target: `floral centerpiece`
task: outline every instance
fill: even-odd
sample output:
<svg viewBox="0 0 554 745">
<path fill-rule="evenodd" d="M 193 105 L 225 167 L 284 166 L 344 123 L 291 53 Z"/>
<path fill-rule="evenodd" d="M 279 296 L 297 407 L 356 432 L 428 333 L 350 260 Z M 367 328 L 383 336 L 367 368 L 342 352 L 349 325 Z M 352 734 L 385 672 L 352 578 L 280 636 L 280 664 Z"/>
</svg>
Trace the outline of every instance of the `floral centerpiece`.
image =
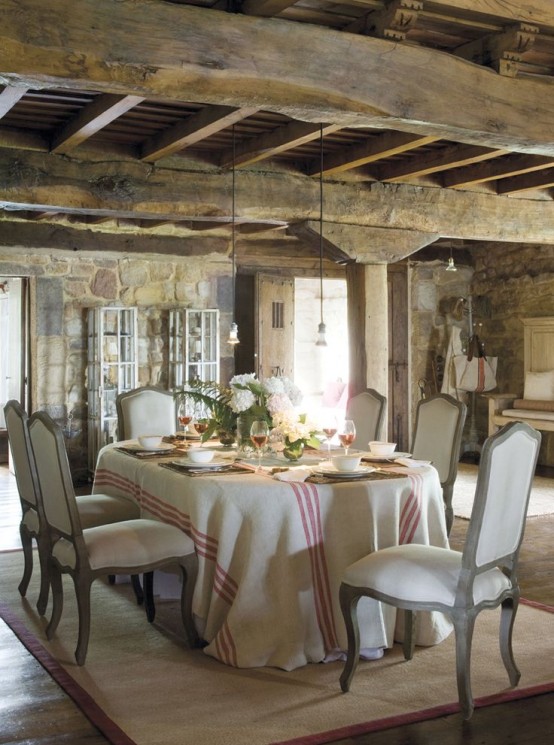
<svg viewBox="0 0 554 745">
<path fill-rule="evenodd" d="M 306 414 L 298 414 L 293 410 L 283 410 L 275 414 L 273 418 L 274 429 L 272 431 L 272 448 L 275 450 L 281 450 L 286 458 L 290 460 L 297 460 L 302 456 L 304 448 L 308 445 L 318 449 L 320 445 L 320 441 L 316 436 L 317 428 L 315 424 L 311 422 Z M 277 443 L 283 443 L 279 446 Z"/>
<path fill-rule="evenodd" d="M 229 384 L 231 392 L 230 407 L 238 414 L 239 444 L 245 445 L 250 443 L 249 435 L 251 423 L 258 419 L 264 419 L 272 430 L 270 439 L 272 450 L 282 450 L 285 456 L 294 459 L 300 457 L 306 444 L 318 447 L 320 442 L 315 437 L 316 428 L 308 421 L 305 414 L 298 414 L 295 409 L 302 401 L 301 391 L 289 378 L 276 376 L 260 380 L 254 374 L 234 375 Z"/>
</svg>

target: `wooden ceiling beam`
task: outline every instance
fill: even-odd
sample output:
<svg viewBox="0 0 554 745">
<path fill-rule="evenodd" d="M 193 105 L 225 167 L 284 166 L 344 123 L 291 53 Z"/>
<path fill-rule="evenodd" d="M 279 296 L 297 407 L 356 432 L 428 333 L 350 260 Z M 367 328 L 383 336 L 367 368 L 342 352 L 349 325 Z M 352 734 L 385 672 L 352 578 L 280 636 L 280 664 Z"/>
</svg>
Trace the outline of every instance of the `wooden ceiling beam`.
<svg viewBox="0 0 554 745">
<path fill-rule="evenodd" d="M 0 118 L 1 118 L 12 109 L 15 104 L 25 95 L 28 90 L 29 89 L 24 87 L 6 86 L 0 93 Z"/>
<path fill-rule="evenodd" d="M 526 23 L 519 23 L 506 27 L 502 32 L 486 36 L 458 47 L 454 52 L 457 56 L 475 63 L 489 66 L 501 75 L 512 77 L 517 75 L 523 56 L 533 45 L 539 31 L 539 27 Z"/>
<path fill-rule="evenodd" d="M 376 136 L 365 143 L 346 148 L 335 154 L 324 157 L 323 169 L 324 175 L 329 175 L 339 173 L 359 167 L 378 160 L 409 151 L 436 141 L 436 137 L 418 135 L 401 132 L 387 132 Z M 320 176 L 321 160 L 317 157 L 306 167 L 306 173 L 311 176 Z"/>
<path fill-rule="evenodd" d="M 190 6 L 136 0 L 132 4 L 101 0 L 74 0 L 72 13 L 67 13 L 67 0 L 24 0 L 15 15 L 10 0 L 0 0 L 0 77 L 6 83 L 38 88 L 56 86 L 190 102 L 195 101 L 239 108 L 254 106 L 304 121 L 327 122 L 348 126 L 389 128 L 487 147 L 554 156 L 551 127 L 554 116 L 554 102 L 548 81 L 535 78 L 504 78 L 453 56 L 417 46 L 349 34 L 311 24 L 281 22 Z M 41 28 L 41 35 L 29 39 L 26 28 Z M 118 28 L 119 44 L 112 44 L 114 26 Z M 554 7 L 550 1 L 550 25 L 554 27 Z M 548 6 L 539 0 L 539 16 Z M 478 3 L 483 10 L 492 3 Z"/>
<path fill-rule="evenodd" d="M 492 159 L 507 154 L 507 150 L 495 150 L 469 145 L 453 145 L 427 153 L 415 154 L 405 160 L 378 165 L 375 174 L 379 181 L 393 182 L 411 177 L 427 175 L 445 170 Z"/>
<path fill-rule="evenodd" d="M 146 162 L 152 162 L 191 146 L 211 136 L 256 113 L 260 109 L 256 107 L 236 108 L 224 106 L 208 106 L 203 109 L 152 137 L 141 146 L 141 159 Z"/>
<path fill-rule="evenodd" d="M 442 175 L 442 185 L 446 187 L 461 187 L 509 177 L 514 177 L 529 172 L 537 171 L 548 168 L 554 165 L 554 158 L 538 156 L 507 155 L 492 162 L 477 164 L 454 170 Z"/>
<path fill-rule="evenodd" d="M 423 0 L 384 0 L 384 6 L 371 12 L 347 25 L 343 31 L 373 35 L 382 38 L 400 42 L 404 41 L 409 30 L 417 25 L 418 13 L 424 8 Z"/>
<path fill-rule="evenodd" d="M 105 94 L 96 98 L 86 106 L 52 138 L 50 149 L 52 153 L 67 153 L 79 145 L 144 100 L 144 97 L 131 95 L 124 96 L 109 94 Z"/>
<path fill-rule="evenodd" d="M 245 143 L 237 145 L 235 149 L 235 157 L 234 161 L 236 166 L 243 166 L 250 165 L 256 162 L 274 157 L 279 154 L 320 138 L 320 125 L 295 121 L 293 121 L 285 125 L 265 134 L 248 139 Z M 233 161 L 233 152 L 230 148 L 221 157 L 219 161 L 220 168 L 231 168 Z M 340 130 L 342 126 L 323 124 L 323 136 Z"/>
<path fill-rule="evenodd" d="M 241 12 L 248 15 L 261 16 L 267 17 L 274 16 L 292 6 L 295 5 L 296 0 L 243 0 L 241 7 Z"/>
</svg>

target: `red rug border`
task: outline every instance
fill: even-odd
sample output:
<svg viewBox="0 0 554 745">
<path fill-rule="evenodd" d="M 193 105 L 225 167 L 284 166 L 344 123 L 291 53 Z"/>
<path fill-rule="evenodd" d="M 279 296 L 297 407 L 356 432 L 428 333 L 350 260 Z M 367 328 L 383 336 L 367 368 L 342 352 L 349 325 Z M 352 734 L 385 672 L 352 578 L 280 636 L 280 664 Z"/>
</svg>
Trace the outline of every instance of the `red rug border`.
<svg viewBox="0 0 554 745">
<path fill-rule="evenodd" d="M 50 675 L 66 694 L 70 697 L 89 720 L 109 741 L 113 745 L 137 745 L 101 708 L 87 692 L 82 688 L 40 642 L 36 637 L 11 610 L 7 605 L 0 603 L 0 616 L 25 647 Z M 460 712 L 458 701 L 409 713 L 354 724 L 320 733 L 306 735 L 283 741 L 273 742 L 268 745 L 323 745 L 342 739 L 407 725 L 458 713 Z M 525 688 L 517 688 L 475 699 L 475 708 L 479 708 L 531 697 L 554 691 L 554 681 Z M 521 603 L 545 612 L 554 613 L 554 607 L 522 599 Z"/>
<path fill-rule="evenodd" d="M 27 629 L 22 621 L 4 604 L 0 602 L 0 617 L 26 648 L 60 687 L 74 702 L 86 717 L 112 745 L 137 745 L 101 708 L 94 700 L 70 675 L 39 641 L 33 633 Z"/>
</svg>

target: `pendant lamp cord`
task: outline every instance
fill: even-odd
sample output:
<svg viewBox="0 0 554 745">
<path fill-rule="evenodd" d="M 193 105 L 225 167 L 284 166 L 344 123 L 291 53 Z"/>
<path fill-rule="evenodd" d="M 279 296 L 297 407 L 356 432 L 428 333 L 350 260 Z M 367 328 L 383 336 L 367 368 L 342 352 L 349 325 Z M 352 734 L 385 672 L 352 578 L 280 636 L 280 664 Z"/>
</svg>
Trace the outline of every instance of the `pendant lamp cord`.
<svg viewBox="0 0 554 745">
<path fill-rule="evenodd" d="M 233 302 L 232 311 L 232 316 L 234 321 L 235 305 L 235 276 L 236 272 L 235 261 L 235 124 L 233 124 L 232 129 L 232 304 Z"/>
<path fill-rule="evenodd" d="M 320 124 L 320 168 L 319 185 L 320 197 L 319 234 L 319 258 L 320 280 L 320 320 L 323 325 L 323 124 Z"/>
</svg>

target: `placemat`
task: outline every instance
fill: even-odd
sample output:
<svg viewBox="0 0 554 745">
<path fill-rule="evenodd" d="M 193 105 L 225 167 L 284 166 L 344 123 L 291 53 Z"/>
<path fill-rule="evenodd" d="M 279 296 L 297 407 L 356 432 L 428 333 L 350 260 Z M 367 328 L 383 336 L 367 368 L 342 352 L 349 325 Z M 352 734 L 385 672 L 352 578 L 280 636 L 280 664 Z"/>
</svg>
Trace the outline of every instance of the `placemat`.
<svg viewBox="0 0 554 745">
<path fill-rule="evenodd" d="M 380 480 L 404 478 L 406 475 L 396 472 L 374 471 L 366 475 L 355 478 L 346 478 L 338 476 L 326 476 L 314 475 L 310 476 L 305 480 L 309 483 L 319 484 L 342 483 L 356 483 L 360 481 L 373 480 Z"/>
<path fill-rule="evenodd" d="M 237 464 L 231 463 L 228 465 L 216 470 L 204 469 L 192 470 L 188 467 L 180 466 L 178 463 L 160 463 L 159 466 L 191 477 L 204 476 L 208 476 L 236 474 L 255 473 L 251 468 L 243 467 Z"/>
<path fill-rule="evenodd" d="M 140 450 L 133 448 L 129 448 L 123 446 L 119 447 L 115 447 L 114 449 L 127 455 L 140 459 L 145 459 L 168 457 L 175 457 L 175 450 L 173 449 L 169 451 L 163 452 L 152 451 L 146 450 Z"/>
</svg>

